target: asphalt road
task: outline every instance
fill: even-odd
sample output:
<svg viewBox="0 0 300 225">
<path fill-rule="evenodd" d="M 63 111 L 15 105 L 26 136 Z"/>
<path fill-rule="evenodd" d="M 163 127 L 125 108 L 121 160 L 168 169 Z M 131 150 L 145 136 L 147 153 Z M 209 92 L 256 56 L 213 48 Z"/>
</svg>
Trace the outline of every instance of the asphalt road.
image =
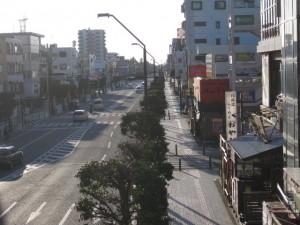
<svg viewBox="0 0 300 225">
<path fill-rule="evenodd" d="M 78 180 L 75 176 L 80 168 L 87 162 L 91 160 L 104 160 L 114 155 L 118 144 L 124 138 L 120 133 L 119 125 L 121 120 L 122 115 L 129 111 L 134 111 L 138 109 L 142 94 L 137 94 L 134 89 L 126 89 L 117 91 L 111 91 L 103 97 L 106 110 L 99 112 L 94 111 L 86 122 L 72 122 L 72 112 L 62 115 L 39 121 L 21 132 L 9 141 L 15 145 L 24 149 L 24 164 L 11 169 L 0 168 L 0 220 L 2 225 L 65 225 L 88 224 L 97 224 L 97 221 L 83 222 L 78 222 L 79 214 L 74 208 L 74 204 L 79 198 Z"/>
</svg>

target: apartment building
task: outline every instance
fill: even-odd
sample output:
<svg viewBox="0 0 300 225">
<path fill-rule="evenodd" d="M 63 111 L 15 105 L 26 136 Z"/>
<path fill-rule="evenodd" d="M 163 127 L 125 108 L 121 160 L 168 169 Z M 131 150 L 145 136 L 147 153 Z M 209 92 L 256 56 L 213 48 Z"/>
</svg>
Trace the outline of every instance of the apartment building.
<svg viewBox="0 0 300 225">
<path fill-rule="evenodd" d="M 41 40 L 44 36 L 40 34 L 29 32 L 23 32 L 19 33 L 1 33 L 0 38 L 6 38 L 15 39 L 20 41 L 22 47 L 23 61 L 23 74 L 24 90 L 23 97 L 28 98 L 35 98 L 39 97 L 40 93 L 39 70 L 40 63 L 39 59 L 39 55 L 41 44 Z M 19 74 L 17 79 L 21 79 Z"/>
<path fill-rule="evenodd" d="M 53 44 L 49 46 L 46 46 L 45 50 L 47 53 L 49 57 L 48 59 L 51 66 L 51 79 L 57 81 L 61 84 L 63 84 L 71 82 L 75 82 L 78 78 L 78 76 L 80 73 L 78 65 L 78 53 L 75 47 L 59 47 L 55 44 Z"/>
<path fill-rule="evenodd" d="M 0 93 L 5 92 L 10 92 L 15 94 L 16 96 L 23 97 L 24 91 L 23 63 L 23 52 L 21 42 L 20 40 L 8 38 L 0 38 Z"/>
<path fill-rule="evenodd" d="M 93 55 L 95 56 L 94 67 L 97 74 L 99 74 L 103 75 L 106 68 L 106 52 L 105 31 L 103 30 L 98 30 L 84 29 L 78 31 L 78 41 L 79 57 L 81 58 L 90 57 L 88 56 Z"/>
</svg>

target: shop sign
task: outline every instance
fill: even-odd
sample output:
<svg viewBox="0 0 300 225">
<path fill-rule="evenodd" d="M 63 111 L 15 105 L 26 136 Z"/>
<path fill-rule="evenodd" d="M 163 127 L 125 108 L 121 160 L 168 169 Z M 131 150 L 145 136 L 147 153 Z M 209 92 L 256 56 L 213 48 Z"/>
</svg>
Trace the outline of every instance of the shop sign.
<svg viewBox="0 0 300 225">
<path fill-rule="evenodd" d="M 206 65 L 195 65 L 193 66 L 189 66 L 188 70 L 189 74 L 189 77 L 206 77 Z"/>
<path fill-rule="evenodd" d="M 255 62 L 255 53 L 236 53 L 236 61 L 239 62 Z"/>
<path fill-rule="evenodd" d="M 238 126 L 236 115 L 237 115 L 237 95 L 235 91 L 227 91 L 226 93 L 225 91 L 226 118 L 226 130 L 227 140 L 231 140 L 232 139 L 237 138 Z"/>
</svg>

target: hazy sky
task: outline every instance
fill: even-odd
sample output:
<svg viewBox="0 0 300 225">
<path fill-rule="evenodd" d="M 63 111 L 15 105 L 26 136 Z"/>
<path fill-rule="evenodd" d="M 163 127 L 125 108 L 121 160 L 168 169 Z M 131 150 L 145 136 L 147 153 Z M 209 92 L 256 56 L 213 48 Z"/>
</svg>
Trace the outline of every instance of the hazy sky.
<svg viewBox="0 0 300 225">
<path fill-rule="evenodd" d="M 181 8 L 184 0 L 89 0 L 85 1 L 71 0 L 51 0 L 47 1 L 35 0 L 2 0 L 0 10 L 0 33 L 15 32 L 20 32 L 20 19 L 27 18 L 26 25 L 26 31 L 41 34 L 45 36 L 42 40 L 42 44 L 47 44 L 57 43 L 59 47 L 71 47 L 73 39 L 78 42 L 77 32 L 82 29 L 102 29 L 106 31 L 106 46 L 109 52 L 116 52 L 128 58 L 134 57 L 138 60 L 143 57 L 142 50 L 139 46 L 132 46 L 131 44 L 138 41 L 129 33 L 115 20 L 111 17 L 97 18 L 97 13 L 108 13 L 112 14 L 132 32 L 139 39 L 145 44 L 148 52 L 155 58 L 158 63 L 165 63 L 166 58 L 169 51 L 169 46 L 172 42 L 172 38 L 176 38 L 177 30 L 180 26 L 184 18 Z M 148 56 L 147 60 L 151 63 L 151 58 Z"/>
</svg>

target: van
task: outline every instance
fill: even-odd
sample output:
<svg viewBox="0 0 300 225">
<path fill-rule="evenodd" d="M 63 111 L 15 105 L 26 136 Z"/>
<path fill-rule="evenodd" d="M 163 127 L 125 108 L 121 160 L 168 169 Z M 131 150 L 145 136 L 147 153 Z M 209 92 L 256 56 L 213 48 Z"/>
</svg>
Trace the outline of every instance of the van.
<svg viewBox="0 0 300 225">
<path fill-rule="evenodd" d="M 103 100 L 100 98 L 96 99 L 94 101 L 94 110 L 104 110 Z"/>
</svg>

